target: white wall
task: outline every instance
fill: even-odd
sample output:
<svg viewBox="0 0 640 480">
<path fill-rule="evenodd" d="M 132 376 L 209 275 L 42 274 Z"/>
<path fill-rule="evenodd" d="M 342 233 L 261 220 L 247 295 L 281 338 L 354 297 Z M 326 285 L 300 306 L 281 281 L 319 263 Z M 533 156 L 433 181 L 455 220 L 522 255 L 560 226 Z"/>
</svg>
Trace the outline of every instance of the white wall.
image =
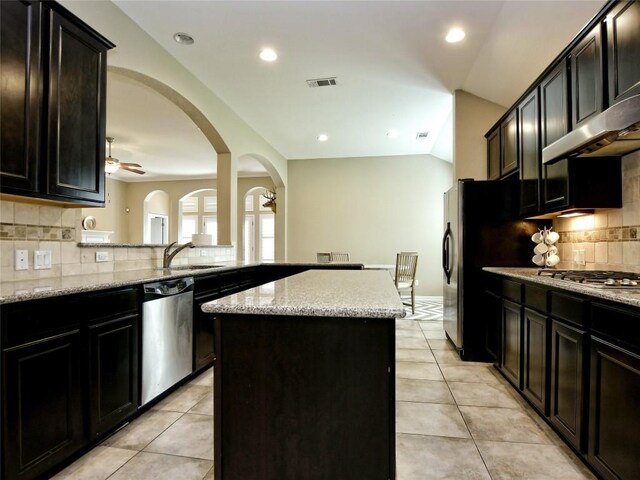
<svg viewBox="0 0 640 480">
<path fill-rule="evenodd" d="M 288 261 L 315 262 L 317 251 L 348 251 L 353 261 L 360 263 L 393 264 L 398 251 L 416 251 L 420 254 L 417 274 L 419 295 L 442 295 L 441 244 L 443 217 L 443 194 L 452 184 L 452 165 L 430 155 L 300 160 L 289 161 L 288 213 Z"/>
<path fill-rule="evenodd" d="M 453 122 L 453 179 L 468 178 L 473 178 L 477 180 L 485 180 L 487 176 L 487 153 L 486 140 L 484 136 L 487 132 L 504 113 L 506 108 L 462 90 L 455 90 L 454 95 Z"/>
</svg>

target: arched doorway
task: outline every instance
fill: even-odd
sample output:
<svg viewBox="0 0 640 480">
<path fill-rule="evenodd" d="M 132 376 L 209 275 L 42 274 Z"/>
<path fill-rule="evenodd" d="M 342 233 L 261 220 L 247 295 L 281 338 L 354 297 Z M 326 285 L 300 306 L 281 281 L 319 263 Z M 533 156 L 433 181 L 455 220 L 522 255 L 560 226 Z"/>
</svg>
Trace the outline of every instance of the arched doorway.
<svg viewBox="0 0 640 480">
<path fill-rule="evenodd" d="M 263 187 L 255 187 L 248 190 L 244 197 L 242 217 L 242 260 L 246 262 L 271 262 L 275 260 L 275 256 L 276 230 L 275 226 L 276 218 L 274 213 L 270 207 L 265 206 L 266 200 L 263 194 L 266 192 L 267 188 Z"/>
<path fill-rule="evenodd" d="M 206 240 L 206 244 L 215 245 L 218 243 L 217 230 L 217 189 L 198 189 L 182 197 L 179 201 L 179 208 L 178 219 L 179 225 L 178 232 L 178 243 L 186 243 L 193 240 L 193 235 L 207 235 Z M 200 238 L 200 244 L 204 243 L 204 238 Z"/>
<path fill-rule="evenodd" d="M 146 244 L 164 244 L 168 243 L 169 235 L 169 226 L 170 204 L 169 195 L 165 192 L 161 190 L 154 190 L 147 195 L 144 200 L 143 211 L 144 220 L 143 225 L 143 242 Z"/>
</svg>

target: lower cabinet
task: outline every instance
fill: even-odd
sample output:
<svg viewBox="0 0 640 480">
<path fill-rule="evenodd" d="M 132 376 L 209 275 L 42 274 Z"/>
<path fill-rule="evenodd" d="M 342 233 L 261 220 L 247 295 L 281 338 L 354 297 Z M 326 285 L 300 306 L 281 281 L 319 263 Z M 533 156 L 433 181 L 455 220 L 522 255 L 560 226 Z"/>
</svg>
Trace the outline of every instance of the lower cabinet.
<svg viewBox="0 0 640 480">
<path fill-rule="evenodd" d="M 551 396 L 549 419 L 563 437 L 575 448 L 580 452 L 584 452 L 584 427 L 586 423 L 585 412 L 585 362 L 586 356 L 584 351 L 585 341 L 585 332 L 561 323 L 556 320 L 552 320 L 551 333 L 551 374 L 550 378 Z"/>
<path fill-rule="evenodd" d="M 594 337 L 591 344 L 591 356 L 589 434 L 588 460 L 604 479 L 638 479 L 640 452 L 640 441 L 638 441 L 638 430 L 640 426 L 640 411 L 638 404 L 640 397 L 640 356 Z"/>
<path fill-rule="evenodd" d="M 139 404 L 138 385 L 138 344 L 139 310 L 137 288 L 127 288 L 108 291 L 81 294 L 3 305 L 1 310 L 2 384 L 2 460 L 0 478 L 8 480 L 28 480 L 46 477 L 92 441 L 127 421 L 137 410 Z"/>
<path fill-rule="evenodd" d="M 521 389 L 522 371 L 521 352 L 522 354 L 522 322 L 521 307 L 517 304 L 503 299 L 502 308 L 502 360 L 500 364 L 500 368 L 503 373 L 517 388 Z"/>
<path fill-rule="evenodd" d="M 3 478 L 24 480 L 38 477 L 77 451 L 85 442 L 83 425 L 84 415 L 81 374 L 82 358 L 82 344 L 80 330 L 74 329 L 55 336 L 3 350 L 3 383 L 2 387 L 4 408 L 3 421 Z"/>
<path fill-rule="evenodd" d="M 202 304 L 219 297 L 216 295 L 204 296 L 197 296 L 194 300 L 193 329 L 194 333 L 194 371 L 198 371 L 212 364 L 215 359 L 215 338 L 214 321 L 212 315 L 204 313 L 201 309 Z"/>
<path fill-rule="evenodd" d="M 502 301 L 497 295 L 485 290 L 485 303 L 487 310 L 485 318 L 484 316 L 485 324 L 484 328 L 485 340 L 485 349 L 497 366 L 501 361 L 501 323 Z"/>
<path fill-rule="evenodd" d="M 540 412 L 547 414 L 549 388 L 548 383 L 548 363 L 547 358 L 548 348 L 549 318 L 526 307 L 523 311 L 524 340 L 523 361 L 523 393 Z"/>
<path fill-rule="evenodd" d="M 92 439 L 106 432 L 119 424 L 137 411 L 138 401 L 138 369 L 138 340 L 137 315 L 129 315 L 124 317 L 90 326 L 89 331 L 90 359 L 89 400 L 90 410 L 90 430 Z"/>
</svg>

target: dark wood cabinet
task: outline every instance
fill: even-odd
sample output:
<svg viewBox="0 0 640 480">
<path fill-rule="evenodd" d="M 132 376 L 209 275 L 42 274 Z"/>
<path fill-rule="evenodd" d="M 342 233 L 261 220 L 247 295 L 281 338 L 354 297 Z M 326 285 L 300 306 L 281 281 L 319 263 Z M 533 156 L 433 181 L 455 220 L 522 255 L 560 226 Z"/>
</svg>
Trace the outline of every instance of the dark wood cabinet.
<svg viewBox="0 0 640 480">
<path fill-rule="evenodd" d="M 580 452 L 584 452 L 584 448 L 586 417 L 585 403 L 586 399 L 585 384 L 585 362 L 587 356 L 584 351 L 585 343 L 585 331 L 573 327 L 553 319 L 551 329 L 551 369 L 550 382 L 551 396 L 549 418 L 550 422 L 556 427 L 558 432 L 575 448 Z"/>
<path fill-rule="evenodd" d="M 614 104 L 629 97 L 640 93 L 640 1 L 622 1 L 607 15 L 606 22 L 608 51 L 607 60 L 609 104 Z"/>
<path fill-rule="evenodd" d="M 519 165 L 518 144 L 518 114 L 517 110 L 513 110 L 506 118 L 503 122 L 500 128 L 501 144 L 500 169 L 501 178 L 517 170 Z"/>
<path fill-rule="evenodd" d="M 137 413 L 139 380 L 138 344 L 139 316 L 138 289 L 133 287 L 48 298 L 3 305 L 1 310 L 2 386 L 2 470 L 0 476 L 9 480 L 47 478 L 74 454 L 124 423 Z M 53 318 L 51 312 L 59 312 Z"/>
<path fill-rule="evenodd" d="M 623 349 L 594 337 L 591 344 L 591 356 L 589 434 L 588 459 L 597 472 L 605 479 L 628 480 L 638 478 L 638 460 L 640 456 L 640 443 L 637 439 L 640 426 L 640 410 L 637 405 L 640 394 L 640 355 Z"/>
<path fill-rule="evenodd" d="M 204 313 L 201 308 L 202 304 L 220 297 L 220 280 L 218 275 L 209 275 L 203 278 L 195 277 L 194 296 L 193 330 L 194 334 L 193 345 L 194 343 L 194 371 L 199 371 L 211 365 L 215 359 L 215 339 L 214 320 L 212 315 Z"/>
<path fill-rule="evenodd" d="M 571 85 L 571 101 L 572 123 L 573 129 L 577 128 L 585 122 L 603 110 L 603 69 L 601 34 L 602 27 L 600 24 L 581 40 L 581 41 L 570 53 Z"/>
<path fill-rule="evenodd" d="M 523 339 L 522 334 L 522 317 L 520 305 L 503 299 L 502 306 L 502 347 L 500 368 L 503 373 L 518 389 L 522 389 L 522 343 Z"/>
<path fill-rule="evenodd" d="M 42 105 L 41 60 L 40 40 L 42 33 L 42 6 L 40 2 L 20 1 L 2 1 L 0 5 L 0 69 L 2 73 L 2 79 L 0 83 L 0 123 L 2 127 L 0 131 L 1 158 L 0 167 L 0 182 L 3 190 L 10 189 L 14 192 L 28 195 L 37 191 L 38 185 L 37 171 L 40 154 L 40 117 Z"/>
<path fill-rule="evenodd" d="M 2 350 L 3 373 L 2 384 L 4 410 L 3 415 L 3 474 L 8 479 L 33 479 L 42 474 L 78 450 L 85 442 L 83 424 L 85 412 L 81 377 L 82 357 L 81 333 L 77 328 L 58 335 Z"/>
<path fill-rule="evenodd" d="M 0 193 L 46 199 L 71 205 L 104 206 L 104 170 L 106 123 L 106 52 L 114 46 L 56 2 L 38 2 L 12 1 L 2 3 L 1 29 L 2 86 L 0 91 L 2 107 L 1 180 L 2 184 Z"/>
<path fill-rule="evenodd" d="M 137 411 L 138 403 L 139 380 L 138 345 L 138 327 L 139 317 L 136 313 L 89 326 L 90 368 L 89 391 L 89 412 L 91 437 L 97 437 L 121 423 Z"/>
<path fill-rule="evenodd" d="M 549 318 L 526 307 L 523 311 L 523 344 L 523 393 L 541 413 L 547 414 L 549 388 L 548 383 L 548 370 L 549 364 L 547 359 L 549 336 Z"/>
<path fill-rule="evenodd" d="M 502 300 L 494 293 L 487 291 L 484 294 L 486 310 L 485 321 L 485 350 L 496 365 L 499 365 L 501 361 L 501 323 Z"/>
<path fill-rule="evenodd" d="M 566 62 L 562 61 L 540 84 L 541 113 L 541 148 L 546 147 L 568 133 L 569 111 L 567 71 Z M 551 165 L 542 165 L 541 194 L 541 209 L 554 209 L 563 208 L 569 206 L 568 189 L 568 159 L 563 159 Z"/>
<path fill-rule="evenodd" d="M 518 117 L 520 168 L 520 215 L 536 214 L 539 210 L 540 168 L 541 163 L 539 127 L 539 106 L 538 93 L 536 89 L 517 107 Z"/>
<path fill-rule="evenodd" d="M 500 168 L 501 164 L 500 129 L 496 128 L 487 135 L 487 158 L 488 180 L 496 180 L 500 178 L 501 173 Z"/>
</svg>

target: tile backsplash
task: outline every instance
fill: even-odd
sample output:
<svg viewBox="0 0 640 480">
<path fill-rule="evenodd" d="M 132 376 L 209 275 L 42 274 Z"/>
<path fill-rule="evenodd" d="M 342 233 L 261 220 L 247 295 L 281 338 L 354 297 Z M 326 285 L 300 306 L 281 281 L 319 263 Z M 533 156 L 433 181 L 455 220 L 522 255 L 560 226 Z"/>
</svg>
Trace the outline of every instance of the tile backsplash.
<svg viewBox="0 0 640 480">
<path fill-rule="evenodd" d="M 640 150 L 626 156 L 622 158 L 623 180 L 623 207 L 619 209 L 596 210 L 594 214 L 581 217 L 554 219 L 552 228 L 561 235 L 557 245 L 561 261 L 556 268 L 581 269 L 607 269 L 640 272 Z M 574 258 L 584 255 L 585 265 L 574 262 Z"/>
<path fill-rule="evenodd" d="M 82 229 L 82 209 L 28 204 L 0 199 L 0 281 L 4 282 L 74 275 L 126 271 L 162 267 L 163 248 L 142 246 L 128 247 L 104 245 L 87 247 L 79 245 Z M 181 265 L 189 263 L 207 263 L 223 261 L 231 261 L 235 259 L 235 248 L 231 246 L 184 249 L 173 259 L 172 265 Z M 51 269 L 37 270 L 33 268 L 33 257 L 36 250 L 51 250 Z M 16 250 L 28 250 L 29 269 L 16 271 L 14 265 Z M 107 253 L 107 262 L 96 262 L 97 251 Z"/>
</svg>

